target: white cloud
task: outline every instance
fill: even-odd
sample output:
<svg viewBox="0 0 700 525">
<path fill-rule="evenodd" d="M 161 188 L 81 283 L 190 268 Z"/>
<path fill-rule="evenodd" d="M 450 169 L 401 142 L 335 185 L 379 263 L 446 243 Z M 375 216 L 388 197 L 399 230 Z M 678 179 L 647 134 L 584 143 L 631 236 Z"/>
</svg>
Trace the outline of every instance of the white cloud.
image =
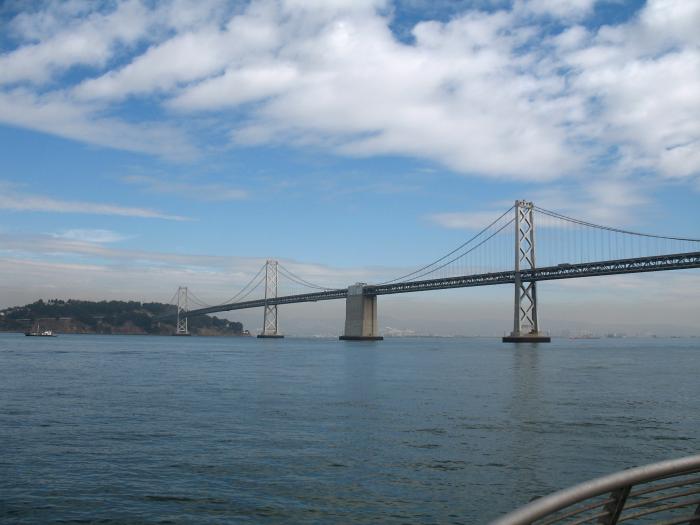
<svg viewBox="0 0 700 525">
<path fill-rule="evenodd" d="M 351 155 L 406 154 L 434 159 L 458 171 L 516 178 L 545 179 L 553 177 L 562 169 L 572 169 L 581 161 L 575 152 L 567 151 L 565 134 L 559 125 L 567 112 L 554 116 L 548 110 L 548 100 L 560 88 L 521 71 L 522 65 L 511 56 L 514 47 L 523 42 L 507 33 L 513 21 L 510 15 L 499 12 L 494 14 L 469 14 L 445 24 L 429 22 L 419 24 L 413 31 L 417 42 L 411 46 L 397 42 L 382 18 L 376 15 L 335 20 L 309 35 L 296 35 L 280 53 L 280 60 L 295 61 L 298 79 L 282 93 L 263 103 L 259 112 L 250 123 L 236 130 L 235 138 L 247 142 L 278 140 L 333 145 L 340 151 Z"/>
<path fill-rule="evenodd" d="M 450 212 L 433 214 L 428 217 L 430 221 L 440 226 L 451 229 L 479 230 L 485 227 L 495 220 L 503 211 L 494 211 L 462 212 Z"/>
<path fill-rule="evenodd" d="M 516 2 L 516 9 L 528 13 L 541 16 L 544 15 L 567 20 L 582 18 L 591 13 L 597 0 L 524 0 L 526 1 Z"/>
<path fill-rule="evenodd" d="M 191 145 L 183 132 L 175 126 L 152 122 L 129 123 L 118 118 L 100 116 L 98 108 L 79 104 L 60 93 L 49 93 L 38 95 L 27 90 L 18 88 L 10 91 L 0 92 L 0 122 L 7 124 L 28 128 L 87 143 L 142 153 L 147 153 L 178 160 L 190 160 L 197 155 L 196 149 Z"/>
<path fill-rule="evenodd" d="M 177 194 L 204 201 L 232 201 L 246 199 L 249 195 L 247 191 L 239 188 L 231 187 L 221 184 L 194 183 L 180 182 L 176 180 L 167 180 L 153 176 L 141 175 L 129 175 L 121 178 L 121 180 L 127 183 L 140 186 L 148 191 L 156 193 Z"/>
<path fill-rule="evenodd" d="M 617 148 L 621 157 L 620 166 L 631 171 L 638 168 L 651 170 L 670 177 L 687 177 L 700 175 L 700 35 L 697 30 L 700 25 L 700 3 L 672 0 L 650 0 L 632 22 L 617 26 L 605 26 L 596 33 L 583 35 L 579 29 L 575 44 L 560 44 L 559 60 L 572 69 L 571 82 L 573 92 L 591 102 L 591 109 L 581 130 L 600 142 Z"/>
<path fill-rule="evenodd" d="M 186 32 L 209 24 L 212 19 L 224 15 L 232 9 L 224 0 L 172 0 L 154 5 L 138 0 L 122 0 L 106 4 L 81 0 L 67 2 L 47 2 L 36 9 L 18 14 L 7 25 L 11 35 L 20 42 L 16 49 L 0 54 L 0 123 L 24 127 L 96 145 L 155 155 L 178 161 L 193 159 L 197 152 L 181 128 L 173 124 L 117 117 L 105 104 L 84 104 L 76 100 L 69 83 L 59 83 L 64 73 L 73 68 L 86 66 L 96 71 L 103 70 L 133 52 L 137 45 L 159 40 L 172 33 Z M 75 76 L 85 76 L 85 70 Z"/>
<path fill-rule="evenodd" d="M 130 236 L 124 235 L 110 230 L 100 229 L 72 229 L 53 234 L 53 236 L 57 238 L 90 243 L 96 243 L 100 244 L 105 243 L 113 243 L 122 241 L 130 238 Z"/>
<path fill-rule="evenodd" d="M 636 181 L 624 179 L 590 179 L 577 185 L 563 186 L 551 185 L 545 189 L 538 189 L 526 196 L 537 206 L 584 221 L 589 221 L 606 226 L 621 227 L 639 221 L 639 207 L 648 207 L 651 200 L 648 193 L 653 189 Z M 427 217 L 431 222 L 442 227 L 451 229 L 480 230 L 498 218 L 512 203 L 504 201 L 486 203 L 488 210 L 447 212 L 433 214 Z M 537 228 L 561 228 L 566 226 L 559 220 L 540 217 Z"/>
<path fill-rule="evenodd" d="M 237 258 L 233 259 L 217 256 L 193 255 L 147 251 L 109 247 L 90 239 L 75 239 L 52 235 L 19 236 L 8 233 L 1 236 L 3 250 L 26 257 L 39 258 L 43 256 L 59 253 L 70 257 L 87 259 L 96 258 L 109 261 L 113 264 L 132 263 L 136 265 L 167 266 L 183 269 L 197 268 L 206 273 L 214 270 L 231 271 L 231 266 L 230 262 L 235 260 L 239 272 L 243 270 L 242 278 L 252 269 L 257 270 L 263 260 L 251 258 Z M 236 277 L 238 272 L 230 272 Z"/>
<path fill-rule="evenodd" d="M 155 91 L 168 90 L 179 83 L 202 78 L 222 68 L 226 64 L 225 57 L 217 55 L 216 50 L 222 47 L 217 41 L 216 29 L 211 27 L 202 29 L 197 33 L 189 33 L 176 36 L 162 44 L 151 48 L 137 59 L 120 70 L 108 73 L 100 78 L 87 80 L 76 88 L 76 95 L 88 98 L 106 98 L 115 99 L 122 98 L 130 94 L 150 93 Z M 204 48 L 209 52 L 203 53 Z"/>
<path fill-rule="evenodd" d="M 219 304 L 232 296 L 248 283 L 265 262 L 264 258 L 233 257 L 198 255 L 115 248 L 104 245 L 115 240 L 120 234 L 98 230 L 74 230 L 55 235 L 24 235 L 0 234 L 0 274 L 11 265 L 13 277 L 5 276 L 0 282 L 13 283 L 12 289 L 21 289 L 21 283 L 33 281 L 40 270 L 41 279 L 34 282 L 57 283 L 57 293 L 67 296 L 78 292 L 99 298 L 109 297 L 136 298 L 147 300 L 167 299 L 165 290 L 171 294 L 180 285 L 190 285 L 195 295 L 210 304 Z M 359 280 L 367 282 L 376 281 L 378 275 L 395 274 L 405 270 L 393 268 L 335 268 L 320 264 L 281 259 L 280 263 L 295 275 L 319 285 L 329 287 L 344 287 Z M 286 277 L 280 276 L 279 294 L 302 293 L 311 289 L 304 289 Z M 80 281 L 80 273 L 83 269 L 97 280 L 86 287 L 92 278 L 86 275 L 86 281 Z M 259 288 L 249 298 L 261 297 L 263 289 Z M 99 282 L 99 276 L 104 277 L 105 281 Z"/>
<path fill-rule="evenodd" d="M 170 101 L 169 105 L 174 109 L 189 110 L 198 110 L 217 109 L 236 106 L 246 102 L 257 100 L 280 94 L 290 87 L 297 78 L 298 74 L 293 65 L 283 64 L 274 64 L 267 66 L 262 64 L 252 66 L 244 70 L 229 69 L 222 75 L 204 81 L 187 90 Z"/>
<path fill-rule="evenodd" d="M 150 6 L 136 2 L 119 2 L 111 12 L 93 12 L 80 2 L 72 18 L 67 7 L 57 16 L 50 9 L 14 20 L 18 32 L 36 39 L 4 54 L 6 82 L 58 80 L 60 71 L 79 63 L 99 69 L 52 93 L 5 89 L 0 100 L 1 121 L 107 146 L 177 158 L 193 154 L 179 126 L 163 125 L 155 131 L 149 123 L 130 123 L 103 116 L 125 97 L 139 97 L 177 112 L 165 116 L 193 126 L 212 124 L 211 133 L 229 133 L 238 144 L 276 143 L 322 147 L 352 156 L 403 155 L 430 159 L 464 174 L 537 181 L 584 174 L 594 166 L 622 172 L 652 171 L 667 177 L 694 177 L 700 174 L 700 35 L 700 3 L 677 0 L 651 0 L 628 22 L 588 30 L 582 21 L 593 12 L 594 0 L 521 0 L 497 10 L 466 9 L 446 22 L 424 20 L 412 27 L 412 42 L 399 41 L 390 29 L 391 4 L 381 1 L 308 3 L 289 0 L 255 0 L 237 10 L 212 0 L 197 10 L 197 3 L 181 0 Z M 558 35 L 550 36 L 546 17 L 556 17 L 565 30 Z M 141 40 L 153 44 L 138 52 L 129 44 Z M 116 23 L 139 18 L 135 26 Z M 83 43 L 69 45 L 73 37 Z M 198 118 L 206 110 L 207 122 Z"/>
<path fill-rule="evenodd" d="M 63 200 L 41 195 L 25 194 L 12 190 L 8 185 L 3 185 L 3 190 L 0 196 L 0 209 L 24 212 L 45 212 L 125 216 L 129 217 L 152 218 L 181 221 L 189 219 L 181 216 L 167 214 L 147 208 L 130 207 L 111 204 Z"/>
<path fill-rule="evenodd" d="M 53 75 L 76 65 L 104 66 L 116 50 L 118 44 L 132 44 L 145 36 L 150 19 L 148 10 L 138 0 L 128 0 L 118 3 L 114 11 L 107 13 L 85 13 L 88 9 L 84 4 L 75 4 L 53 8 L 49 5 L 47 11 L 31 16 L 21 14 L 15 22 L 15 28 L 26 37 L 30 37 L 40 40 L 0 56 L 0 84 L 27 81 L 41 83 L 49 81 Z M 85 18 L 75 18 L 80 14 Z"/>
<path fill-rule="evenodd" d="M 593 179 L 582 182 L 580 186 L 570 187 L 559 187 L 555 186 L 534 192 L 532 196 L 533 202 L 540 207 L 562 213 L 577 219 L 588 221 L 605 225 L 621 227 L 638 221 L 640 207 L 648 206 L 651 200 L 648 193 L 653 189 L 638 181 L 622 179 L 616 180 L 607 179 L 599 180 Z"/>
<path fill-rule="evenodd" d="M 156 92 L 168 92 L 181 84 L 220 75 L 231 64 L 243 64 L 255 68 L 258 61 L 279 44 L 278 28 L 274 23 L 270 9 L 264 3 L 251 5 L 246 12 L 230 19 L 223 30 L 213 19 L 186 32 L 180 33 L 150 48 L 120 69 L 111 71 L 100 77 L 86 80 L 75 88 L 75 93 L 80 97 L 90 99 L 120 99 L 128 96 Z M 225 79 L 226 87 L 235 87 L 235 79 Z M 254 81 L 255 74 L 251 73 Z"/>
</svg>

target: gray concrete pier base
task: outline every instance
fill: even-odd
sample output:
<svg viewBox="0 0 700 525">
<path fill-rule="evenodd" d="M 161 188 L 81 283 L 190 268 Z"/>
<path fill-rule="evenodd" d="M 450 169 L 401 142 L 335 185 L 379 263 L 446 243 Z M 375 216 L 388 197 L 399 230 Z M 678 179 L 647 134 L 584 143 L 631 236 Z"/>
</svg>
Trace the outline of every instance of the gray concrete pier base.
<svg viewBox="0 0 700 525">
<path fill-rule="evenodd" d="M 257 338 L 263 338 L 280 339 L 284 338 L 284 335 L 278 334 L 264 334 L 262 333 L 257 335 Z"/>
<path fill-rule="evenodd" d="M 358 283 L 348 287 L 348 292 L 346 300 L 346 311 L 345 330 L 343 335 L 339 337 L 340 340 L 355 341 L 372 341 L 383 340 L 382 336 L 378 335 L 377 322 L 377 299 L 376 295 L 364 295 L 363 291 L 364 283 Z"/>
<path fill-rule="evenodd" d="M 502 342 L 515 343 L 548 343 L 552 341 L 550 336 L 540 332 L 535 332 L 533 333 L 512 333 L 502 338 Z"/>
</svg>

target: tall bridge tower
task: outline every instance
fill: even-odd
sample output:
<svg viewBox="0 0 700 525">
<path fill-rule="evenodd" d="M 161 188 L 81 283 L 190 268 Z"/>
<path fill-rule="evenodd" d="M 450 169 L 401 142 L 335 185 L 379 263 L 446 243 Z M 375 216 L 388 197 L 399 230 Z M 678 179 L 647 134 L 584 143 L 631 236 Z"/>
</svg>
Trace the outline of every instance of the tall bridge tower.
<svg viewBox="0 0 700 525">
<path fill-rule="evenodd" d="M 537 285 L 536 281 L 523 282 L 521 278 L 521 270 L 535 269 L 536 265 L 535 253 L 536 251 L 534 206 L 532 202 L 517 200 L 514 205 L 515 215 L 515 260 L 514 283 L 515 287 L 514 308 L 514 321 L 513 330 L 510 335 L 503 337 L 503 342 L 550 342 L 552 338 L 540 332 L 538 320 L 537 301 Z"/>
<path fill-rule="evenodd" d="M 174 335 L 181 336 L 189 336 L 187 312 L 188 312 L 188 288 L 180 286 L 177 293 L 177 308 L 176 331 Z"/>
<path fill-rule="evenodd" d="M 269 299 L 276 299 L 278 290 L 278 262 L 275 260 L 267 260 L 265 268 L 265 299 L 263 325 L 263 331 L 256 337 L 261 338 L 283 338 L 284 336 L 278 332 L 278 307 L 276 303 L 269 303 Z"/>
</svg>

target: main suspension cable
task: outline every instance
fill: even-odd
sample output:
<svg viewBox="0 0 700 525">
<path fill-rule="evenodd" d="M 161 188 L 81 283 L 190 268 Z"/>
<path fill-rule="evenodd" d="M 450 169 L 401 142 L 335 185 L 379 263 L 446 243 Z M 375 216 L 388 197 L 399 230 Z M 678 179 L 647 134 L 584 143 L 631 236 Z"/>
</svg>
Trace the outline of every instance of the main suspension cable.
<svg viewBox="0 0 700 525">
<path fill-rule="evenodd" d="M 497 230 L 478 244 L 474 246 L 465 252 L 435 268 L 417 276 L 416 275 L 416 279 L 432 273 L 441 269 L 455 261 L 460 258 L 472 252 L 481 246 L 503 230 L 510 225 L 514 223 L 515 219 L 516 218 L 512 218 Z"/>
<path fill-rule="evenodd" d="M 175 292 L 169 301 L 166 303 L 165 304 L 176 306 L 176 304 L 175 300 L 179 292 L 179 289 L 175 291 Z"/>
<path fill-rule="evenodd" d="M 247 297 L 261 285 L 265 280 L 265 276 L 262 276 L 258 281 L 247 293 L 240 297 L 239 296 L 237 302 L 241 303 L 240 302 Z M 220 306 L 222 305 L 218 305 L 216 306 Z"/>
<path fill-rule="evenodd" d="M 242 288 L 232 297 L 214 306 L 223 306 L 221 305 L 232 303 L 238 299 L 240 295 L 244 293 L 249 286 L 257 279 L 266 267 L 266 264 L 263 264 L 258 271 L 249 281 L 246 285 Z M 246 297 L 249 295 L 247 294 L 244 296 Z"/>
<path fill-rule="evenodd" d="M 202 300 L 198 297 L 191 291 L 188 288 L 188 301 L 193 302 L 198 305 L 201 306 L 206 307 L 210 307 L 214 305 L 209 304 Z"/>
<path fill-rule="evenodd" d="M 260 283 L 255 284 L 255 286 L 246 293 L 245 293 L 248 289 L 262 273 L 266 266 L 264 263 L 256 274 L 247 282 L 245 286 L 238 291 L 234 296 L 224 301 L 217 304 L 210 304 L 197 297 L 192 291 L 188 290 L 188 299 L 190 299 L 198 306 L 205 308 L 217 307 L 232 303 L 237 299 L 241 299 L 241 294 L 246 294 L 242 297 L 247 297 Z"/>
<path fill-rule="evenodd" d="M 534 209 L 546 215 L 577 224 L 585 226 L 613 232 L 638 236 L 643 237 L 690 242 L 700 242 L 700 239 L 665 236 L 631 231 L 597 224 L 577 219 L 549 210 L 534 206 Z"/>
<path fill-rule="evenodd" d="M 303 286 L 320 290 L 331 290 L 334 288 L 325 287 L 308 281 L 300 277 L 282 265 L 278 263 L 278 271 L 291 280 Z"/>
<path fill-rule="evenodd" d="M 442 257 L 412 272 L 397 278 L 380 283 L 378 285 L 390 284 L 407 278 L 415 275 L 441 262 L 466 246 L 472 242 L 497 223 L 504 217 L 513 210 L 514 206 L 511 206 L 509 209 L 475 235 L 453 250 Z M 437 270 L 445 266 L 444 265 L 421 275 L 422 276 Z M 469 251 L 452 260 L 453 261 L 469 252 Z M 500 228 L 499 232 L 504 228 Z M 514 219 L 509 222 L 512 223 Z"/>
</svg>

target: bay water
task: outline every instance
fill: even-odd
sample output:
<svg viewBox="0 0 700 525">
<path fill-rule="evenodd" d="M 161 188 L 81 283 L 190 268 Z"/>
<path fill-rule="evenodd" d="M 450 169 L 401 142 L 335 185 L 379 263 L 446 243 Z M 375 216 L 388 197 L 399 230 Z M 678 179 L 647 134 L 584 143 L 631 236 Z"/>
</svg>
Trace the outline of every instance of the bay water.
<svg viewBox="0 0 700 525">
<path fill-rule="evenodd" d="M 0 523 L 484 523 L 539 496 L 620 469 L 700 452 L 700 339 L 627 339 L 555 340 L 549 345 L 511 345 L 489 338 L 394 338 L 372 344 L 322 339 L 262 340 L 247 338 L 61 335 L 56 338 L 30 338 L 17 334 L 0 334 Z"/>
</svg>

